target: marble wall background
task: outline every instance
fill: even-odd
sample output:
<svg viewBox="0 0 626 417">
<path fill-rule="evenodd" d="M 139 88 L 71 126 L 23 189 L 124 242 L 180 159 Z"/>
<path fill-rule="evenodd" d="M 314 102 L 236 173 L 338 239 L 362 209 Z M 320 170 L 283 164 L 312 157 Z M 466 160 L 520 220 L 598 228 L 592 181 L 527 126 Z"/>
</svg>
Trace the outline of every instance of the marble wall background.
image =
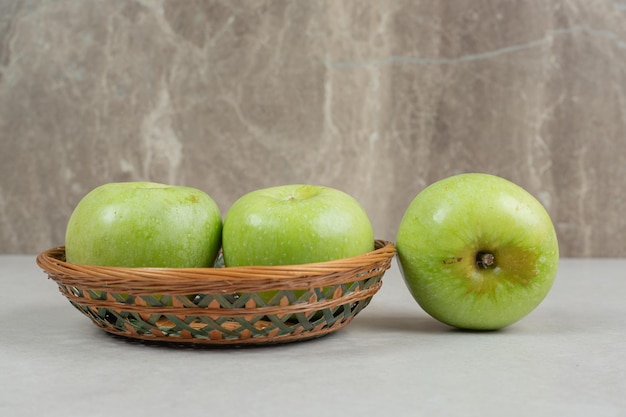
<svg viewBox="0 0 626 417">
<path fill-rule="evenodd" d="M 65 225 L 74 206 L 91 188 L 106 182 L 144 179 L 199 187 L 211 194 L 225 212 L 239 195 L 256 188 L 291 182 L 319 183 L 340 188 L 359 198 L 371 216 L 378 237 L 392 239 L 407 203 L 427 184 L 458 172 L 479 171 L 501 175 L 522 185 L 541 200 L 551 214 L 559 235 L 563 257 L 626 257 L 626 1 L 558 0 L 533 1 L 487 0 L 352 1 L 0 0 L 0 253 L 33 253 L 63 243 Z"/>
</svg>

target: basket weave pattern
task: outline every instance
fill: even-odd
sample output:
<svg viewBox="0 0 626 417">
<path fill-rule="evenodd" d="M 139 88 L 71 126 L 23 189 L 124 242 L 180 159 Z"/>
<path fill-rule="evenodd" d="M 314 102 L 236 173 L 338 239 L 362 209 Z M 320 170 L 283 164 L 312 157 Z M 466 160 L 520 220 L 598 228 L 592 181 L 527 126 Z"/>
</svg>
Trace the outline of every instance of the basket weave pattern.
<svg viewBox="0 0 626 417">
<path fill-rule="evenodd" d="M 382 285 L 382 276 L 390 266 L 396 248 L 391 242 L 377 240 L 375 251 L 350 258 L 313 264 L 286 266 L 193 268 L 129 268 L 79 265 L 66 263 L 64 247 L 53 248 L 38 254 L 37 263 L 57 284 L 62 294 L 82 313 L 107 332 L 137 339 L 202 344 L 253 344 L 276 343 L 307 339 L 322 336 L 346 326 L 369 302 Z"/>
</svg>

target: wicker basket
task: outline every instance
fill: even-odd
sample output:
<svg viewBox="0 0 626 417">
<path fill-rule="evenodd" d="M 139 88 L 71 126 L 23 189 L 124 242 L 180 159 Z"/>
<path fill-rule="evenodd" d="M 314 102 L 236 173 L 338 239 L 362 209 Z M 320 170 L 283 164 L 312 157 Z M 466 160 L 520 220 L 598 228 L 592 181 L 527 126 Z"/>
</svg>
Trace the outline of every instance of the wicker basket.
<svg viewBox="0 0 626 417">
<path fill-rule="evenodd" d="M 196 344 L 229 345 L 280 343 L 319 337 L 344 327 L 366 306 L 382 284 L 382 275 L 389 268 L 396 249 L 391 242 L 377 240 L 375 250 L 355 257 L 333 261 L 291 266 L 238 267 L 192 268 L 179 269 L 157 268 L 130 268 L 78 265 L 65 262 L 64 247 L 53 248 L 38 254 L 37 264 L 57 283 L 62 294 L 80 311 L 107 332 L 136 339 Z"/>
</svg>

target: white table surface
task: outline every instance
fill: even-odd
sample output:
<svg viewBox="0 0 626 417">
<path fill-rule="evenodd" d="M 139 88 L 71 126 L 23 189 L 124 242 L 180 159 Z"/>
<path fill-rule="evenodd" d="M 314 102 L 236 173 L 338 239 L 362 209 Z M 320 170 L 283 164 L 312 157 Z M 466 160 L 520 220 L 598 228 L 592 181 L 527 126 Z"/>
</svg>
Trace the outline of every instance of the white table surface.
<svg viewBox="0 0 626 417">
<path fill-rule="evenodd" d="M 562 260 L 555 285 L 543 303 L 522 321 L 498 332 L 465 332 L 452 329 L 429 318 L 412 299 L 403 282 L 395 261 L 383 280 L 383 288 L 349 326 L 329 336 L 304 342 L 258 348 L 195 349 L 165 347 L 128 342 L 104 333 L 72 307 L 35 263 L 34 256 L 0 256 L 0 264 L 0 416 L 197 416 L 491 416 L 626 416 L 626 260 Z"/>
</svg>

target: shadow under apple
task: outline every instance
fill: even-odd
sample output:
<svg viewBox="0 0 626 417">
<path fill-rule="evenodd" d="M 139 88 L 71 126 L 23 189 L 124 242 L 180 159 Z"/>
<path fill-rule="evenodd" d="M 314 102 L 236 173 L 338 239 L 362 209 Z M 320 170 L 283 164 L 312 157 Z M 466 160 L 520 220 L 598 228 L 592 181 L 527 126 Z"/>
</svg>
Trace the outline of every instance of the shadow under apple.
<svg viewBox="0 0 626 417">
<path fill-rule="evenodd" d="M 385 313 L 377 315 L 369 315 L 366 317 L 357 317 L 350 325 L 350 327 L 363 329 L 368 331 L 381 332 L 391 332 L 395 333 L 399 332 L 444 333 L 456 330 L 428 316 L 418 316 L 402 314 Z"/>
<path fill-rule="evenodd" d="M 396 314 L 390 313 L 383 313 L 385 314 L 371 315 L 365 317 L 357 318 L 351 323 L 350 327 L 363 329 L 369 331 L 385 333 L 390 332 L 396 333 L 400 332 L 415 333 L 440 334 L 457 334 L 461 333 L 480 334 L 506 333 L 515 332 L 515 326 L 506 327 L 501 329 L 491 330 L 478 330 L 455 328 L 426 315 L 409 315 L 401 313 Z"/>
</svg>

